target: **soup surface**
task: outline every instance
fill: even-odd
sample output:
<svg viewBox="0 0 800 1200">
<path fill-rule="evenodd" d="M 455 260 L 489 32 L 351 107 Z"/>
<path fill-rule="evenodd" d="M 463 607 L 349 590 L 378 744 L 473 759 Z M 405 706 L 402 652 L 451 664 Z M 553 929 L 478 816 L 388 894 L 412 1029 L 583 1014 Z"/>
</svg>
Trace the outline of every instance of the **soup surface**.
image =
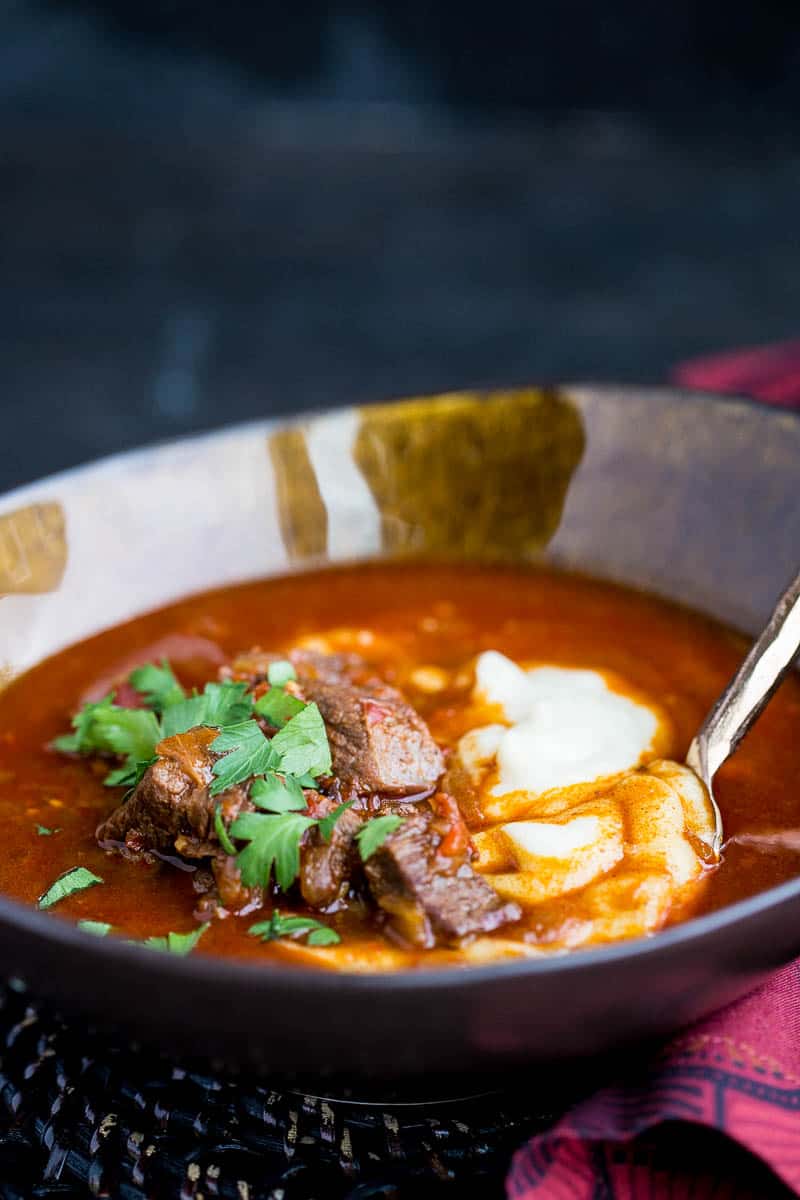
<svg viewBox="0 0 800 1200">
<path fill-rule="evenodd" d="M 646 933 L 785 881 L 800 871 L 800 803 L 794 783 L 800 773 L 800 683 L 788 680 L 738 754 L 717 776 L 726 840 L 719 866 L 708 851 L 712 818 L 701 786 L 680 764 L 693 734 L 746 650 L 746 640 L 704 617 L 634 591 L 576 576 L 533 570 L 412 564 L 359 566 L 257 582 L 190 598 L 70 647 L 12 682 L 0 695 L 0 816 L 4 831 L 0 891 L 67 919 L 93 922 L 90 932 L 127 937 L 166 949 L 357 970 L 379 970 L 543 955 Z M 53 747 L 78 711 L 84 716 L 70 740 Z M 146 663 L 160 667 L 156 674 L 130 674 Z"/>
</svg>

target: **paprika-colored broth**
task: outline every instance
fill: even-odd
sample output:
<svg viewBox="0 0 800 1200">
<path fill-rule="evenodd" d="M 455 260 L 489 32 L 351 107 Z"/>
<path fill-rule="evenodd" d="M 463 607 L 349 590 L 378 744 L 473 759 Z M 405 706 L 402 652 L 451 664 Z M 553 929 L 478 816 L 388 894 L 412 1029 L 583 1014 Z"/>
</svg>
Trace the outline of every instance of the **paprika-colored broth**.
<svg viewBox="0 0 800 1200">
<path fill-rule="evenodd" d="M 107 631 L 59 653 L 10 683 L 0 695 L 0 820 L 4 832 L 0 868 L 0 891 L 32 905 L 62 871 L 86 866 L 105 882 L 59 902 L 52 917 L 109 922 L 117 933 L 136 939 L 195 928 L 196 897 L 190 872 L 162 862 L 132 861 L 96 845 L 95 828 L 119 801 L 121 792 L 105 787 L 99 764 L 60 755 L 48 747 L 86 699 L 97 698 L 138 664 L 167 657 L 185 686 L 203 686 L 233 654 L 255 644 L 279 651 L 345 625 L 379 675 L 402 690 L 447 752 L 462 731 L 458 697 L 450 687 L 430 687 L 438 669 L 449 678 L 489 648 L 516 660 L 611 672 L 668 715 L 670 734 L 662 756 L 680 761 L 708 708 L 744 656 L 746 640 L 705 617 L 635 591 L 581 577 L 540 570 L 409 564 L 356 566 L 257 582 L 195 596 Z M 726 842 L 722 864 L 708 876 L 693 903 L 670 914 L 671 921 L 716 908 L 789 879 L 800 871 L 800 853 L 787 842 L 746 839 L 800 828 L 800 684 L 794 676 L 785 683 L 745 745 L 718 775 L 717 797 L 723 814 Z M 265 961 L 280 959 L 337 966 L 336 954 L 356 945 L 363 960 L 373 957 L 375 968 L 465 962 L 459 947 L 399 951 L 359 907 L 335 915 L 342 944 L 319 955 L 294 944 L 260 942 L 246 933 L 255 917 L 213 920 L 196 952 Z M 536 940 L 536 920 L 531 918 L 498 936 Z M 550 922 L 566 915 L 549 906 Z M 298 903 L 281 906 L 303 912 Z"/>
</svg>

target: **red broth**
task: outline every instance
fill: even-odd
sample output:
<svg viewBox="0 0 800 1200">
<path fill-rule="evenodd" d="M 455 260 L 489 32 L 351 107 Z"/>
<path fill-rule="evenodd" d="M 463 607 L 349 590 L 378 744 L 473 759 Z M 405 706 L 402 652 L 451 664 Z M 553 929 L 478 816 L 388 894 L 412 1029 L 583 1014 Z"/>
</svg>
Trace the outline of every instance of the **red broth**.
<svg viewBox="0 0 800 1200">
<path fill-rule="evenodd" d="M 443 746 L 457 723 L 451 696 L 416 690 L 405 681 L 415 666 L 461 667 L 482 650 L 494 648 L 513 658 L 614 671 L 668 712 L 674 730 L 669 756 L 680 760 L 708 708 L 747 650 L 745 639 L 701 615 L 641 593 L 583 577 L 538 570 L 412 564 L 356 566 L 257 582 L 195 596 L 107 631 L 63 651 L 12 681 L 0 695 L 0 819 L 4 833 L 0 867 L 0 891 L 32 905 L 61 872 L 83 865 L 102 877 L 104 884 L 68 897 L 52 911 L 53 919 L 108 921 L 121 934 L 137 939 L 195 927 L 192 874 L 160 862 L 132 862 L 96 846 L 94 829 L 120 799 L 120 791 L 105 788 L 100 764 L 70 759 L 49 749 L 50 740 L 68 728 L 70 716 L 86 698 L 96 698 L 137 664 L 168 656 L 185 686 L 198 685 L 215 676 L 219 663 L 254 644 L 283 652 L 299 638 L 344 625 L 375 634 L 370 657 L 383 677 L 400 682 Z M 786 844 L 748 845 L 747 835 L 797 830 L 800 847 L 800 682 L 794 677 L 786 682 L 738 754 L 719 774 L 717 790 L 727 835 L 723 862 L 700 893 L 694 912 L 714 909 L 794 877 L 800 870 L 800 852 Z M 263 944 L 246 934 L 254 916 L 213 921 L 201 944 L 201 952 L 264 962 L 287 956 L 282 944 Z M 458 949 L 408 952 L 407 966 L 459 961 Z M 377 936 L 363 929 L 364 916 L 346 914 L 335 919 L 343 940 Z M 38 836 L 37 824 L 59 832 Z"/>
</svg>

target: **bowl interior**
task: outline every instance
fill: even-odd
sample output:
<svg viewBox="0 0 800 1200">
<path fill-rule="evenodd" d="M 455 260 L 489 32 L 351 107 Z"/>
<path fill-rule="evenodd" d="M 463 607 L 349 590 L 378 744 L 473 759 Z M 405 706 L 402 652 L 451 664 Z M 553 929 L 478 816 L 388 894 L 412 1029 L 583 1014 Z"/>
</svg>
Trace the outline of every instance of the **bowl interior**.
<svg viewBox="0 0 800 1200">
<path fill-rule="evenodd" d="M 121 455 L 17 491 L 0 500 L 0 678 L 8 677 L 73 641 L 195 590 L 250 578 L 355 559 L 418 554 L 490 560 L 545 561 L 647 588 L 714 614 L 747 630 L 756 629 L 795 566 L 798 518 L 794 495 L 800 452 L 800 421 L 789 413 L 763 410 L 747 403 L 674 393 L 576 387 L 547 392 L 526 391 L 449 395 L 311 417 L 294 424 L 262 423 Z"/>
</svg>

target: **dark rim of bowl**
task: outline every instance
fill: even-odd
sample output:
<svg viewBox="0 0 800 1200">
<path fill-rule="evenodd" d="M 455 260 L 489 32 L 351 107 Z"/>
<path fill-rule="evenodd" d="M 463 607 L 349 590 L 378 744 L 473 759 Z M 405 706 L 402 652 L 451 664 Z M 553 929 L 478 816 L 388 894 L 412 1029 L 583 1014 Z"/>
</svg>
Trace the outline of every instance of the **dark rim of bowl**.
<svg viewBox="0 0 800 1200">
<path fill-rule="evenodd" d="M 285 988 L 303 988 L 311 981 L 322 992 L 353 993 L 384 991 L 472 989 L 497 980 L 520 976 L 534 979 L 555 972 L 580 971 L 646 957 L 702 942 L 706 937 L 800 896 L 800 876 L 708 914 L 695 917 L 653 935 L 625 940 L 598 947 L 517 960 L 504 960 L 484 965 L 451 966 L 394 971 L 354 972 L 270 962 L 259 964 L 197 953 L 184 957 L 149 951 L 113 936 L 104 939 L 82 931 L 70 920 L 57 918 L 0 894 L 0 924 L 12 925 L 35 938 L 78 949 L 99 960 L 134 963 L 146 974 L 202 983 L 213 981 L 248 987 L 281 985 Z M 669 387 L 582 383 L 558 384 L 555 390 L 587 392 L 623 400 L 644 394 L 662 402 L 705 402 L 747 415 L 757 412 L 768 419 L 779 418 L 800 427 L 800 411 L 770 406 L 748 397 Z M 17 488 L 0 497 L 1 504 L 113 462 L 121 463 L 148 453 L 212 439 L 216 437 L 302 423 L 339 410 L 319 410 L 292 417 L 250 421 L 184 437 L 157 442 L 104 457 Z M 494 389 L 473 389 L 479 395 Z"/>
</svg>

